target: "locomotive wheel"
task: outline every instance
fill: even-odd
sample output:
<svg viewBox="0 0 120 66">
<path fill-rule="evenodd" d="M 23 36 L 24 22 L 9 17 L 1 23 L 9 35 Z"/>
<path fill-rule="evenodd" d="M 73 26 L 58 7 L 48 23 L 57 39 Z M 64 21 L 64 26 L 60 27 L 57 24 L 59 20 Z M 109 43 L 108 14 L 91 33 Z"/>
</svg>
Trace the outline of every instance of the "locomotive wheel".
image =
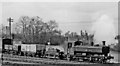
<svg viewBox="0 0 120 66">
<path fill-rule="evenodd" d="M 67 57 L 67 60 L 70 61 L 70 59 L 71 58 Z"/>
<path fill-rule="evenodd" d="M 98 63 L 99 62 L 99 58 L 94 58 L 90 57 L 89 61 L 93 63 Z"/>
<path fill-rule="evenodd" d="M 95 62 L 100 63 L 107 63 L 107 60 L 102 58 L 97 58 L 99 59 Z"/>
<path fill-rule="evenodd" d="M 107 63 L 107 60 L 105 59 L 104 58 L 102 62 L 103 64 Z"/>
</svg>

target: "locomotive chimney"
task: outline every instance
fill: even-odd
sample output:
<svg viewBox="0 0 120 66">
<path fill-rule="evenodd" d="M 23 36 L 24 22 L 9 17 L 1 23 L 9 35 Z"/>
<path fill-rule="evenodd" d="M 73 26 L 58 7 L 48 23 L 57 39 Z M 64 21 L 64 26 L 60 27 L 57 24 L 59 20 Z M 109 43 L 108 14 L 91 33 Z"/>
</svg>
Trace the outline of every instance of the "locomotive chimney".
<svg viewBox="0 0 120 66">
<path fill-rule="evenodd" d="M 103 46 L 105 46 L 105 42 L 107 41 L 103 41 L 102 40 Z"/>
<path fill-rule="evenodd" d="M 94 42 L 91 42 L 91 46 L 94 46 Z"/>
</svg>

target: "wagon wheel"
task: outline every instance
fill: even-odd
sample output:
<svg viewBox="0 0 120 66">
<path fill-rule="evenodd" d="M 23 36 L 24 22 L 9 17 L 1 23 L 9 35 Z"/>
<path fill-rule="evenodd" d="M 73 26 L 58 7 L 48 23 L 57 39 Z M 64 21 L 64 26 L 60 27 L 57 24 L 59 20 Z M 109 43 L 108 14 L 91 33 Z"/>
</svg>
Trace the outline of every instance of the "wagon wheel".
<svg viewBox="0 0 120 66">
<path fill-rule="evenodd" d="M 98 58 L 92 58 L 91 56 L 91 59 L 89 61 L 93 63 L 98 63 Z"/>
<path fill-rule="evenodd" d="M 102 63 L 105 63 L 103 64 L 107 63 L 107 61 L 105 58 Z"/>
<path fill-rule="evenodd" d="M 107 60 L 102 58 L 101 60 L 100 58 L 98 63 L 104 63 L 102 64 L 107 63 Z"/>
<path fill-rule="evenodd" d="M 95 63 L 99 63 L 99 58 L 95 58 L 94 61 Z"/>
<path fill-rule="evenodd" d="M 93 62 L 92 57 L 90 57 L 89 60 L 89 62 Z"/>
</svg>

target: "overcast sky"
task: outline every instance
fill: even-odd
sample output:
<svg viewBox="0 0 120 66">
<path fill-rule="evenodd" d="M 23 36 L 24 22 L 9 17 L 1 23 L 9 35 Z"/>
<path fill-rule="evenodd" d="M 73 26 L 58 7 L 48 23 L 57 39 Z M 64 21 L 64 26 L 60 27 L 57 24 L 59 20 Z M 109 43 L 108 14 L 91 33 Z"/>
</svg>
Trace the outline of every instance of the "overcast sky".
<svg viewBox="0 0 120 66">
<path fill-rule="evenodd" d="M 72 31 L 79 32 L 81 29 L 90 31 L 93 21 L 94 23 L 96 19 L 103 14 L 106 14 L 110 16 L 116 21 L 114 21 L 116 24 L 117 18 L 117 2 L 62 2 L 64 3 L 60 2 L 52 2 L 54 3 L 48 2 L 43 3 L 41 2 L 12 2 L 14 3 L 10 2 L 4 2 L 6 3 L 2 3 L 2 15 L 3 19 L 2 20 L 3 24 L 7 25 L 7 20 L 5 20 L 9 17 L 12 17 L 14 20 L 14 22 L 17 22 L 19 17 L 22 16 L 30 16 L 30 17 L 34 16 L 38 16 L 42 18 L 43 20 L 47 22 L 47 21 L 52 20 L 57 20 L 55 21 L 59 24 L 59 28 L 65 32 L 69 30 Z"/>
</svg>

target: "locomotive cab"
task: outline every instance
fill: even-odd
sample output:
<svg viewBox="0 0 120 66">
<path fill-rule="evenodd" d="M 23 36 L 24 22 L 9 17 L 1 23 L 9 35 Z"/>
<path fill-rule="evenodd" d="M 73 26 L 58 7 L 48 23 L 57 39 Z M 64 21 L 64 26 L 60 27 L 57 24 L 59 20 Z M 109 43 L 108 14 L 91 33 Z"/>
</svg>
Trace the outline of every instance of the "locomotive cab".
<svg viewBox="0 0 120 66">
<path fill-rule="evenodd" d="M 83 42 L 82 41 L 78 39 L 78 40 L 74 42 L 74 46 L 78 46 L 83 45 Z"/>
</svg>

